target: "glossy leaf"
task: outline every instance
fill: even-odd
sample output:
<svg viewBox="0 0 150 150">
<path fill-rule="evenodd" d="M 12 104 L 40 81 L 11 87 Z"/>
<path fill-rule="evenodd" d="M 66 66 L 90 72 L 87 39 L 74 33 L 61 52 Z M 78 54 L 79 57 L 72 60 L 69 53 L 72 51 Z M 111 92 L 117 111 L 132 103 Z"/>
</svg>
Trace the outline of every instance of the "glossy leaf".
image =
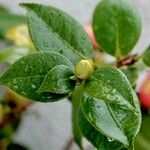
<svg viewBox="0 0 150 150">
<path fill-rule="evenodd" d="M 141 19 L 139 13 L 132 3 L 131 0 L 102 0 L 97 6 L 94 13 L 93 20 L 93 28 L 96 38 L 97 41 L 100 45 L 102 49 L 111 55 L 112 55 L 118 58 L 118 59 L 127 54 L 131 51 L 134 46 L 139 38 L 141 31 Z"/>
<path fill-rule="evenodd" d="M 65 57 L 59 54 L 57 54 L 53 52 L 43 52 L 39 53 L 36 53 L 23 57 L 14 63 L 0 78 L 0 84 L 8 86 L 10 88 L 20 95 L 24 96 L 25 97 L 36 101 L 47 102 L 55 101 L 64 97 L 66 97 L 66 95 L 59 95 L 53 94 L 49 92 L 39 94 L 38 92 L 37 92 L 42 83 L 45 76 L 51 69 L 58 65 L 66 65 L 71 67 L 72 69 L 72 65 L 70 61 Z"/>
<path fill-rule="evenodd" d="M 148 47 L 144 53 L 143 56 L 143 62 L 148 66 L 150 66 L 150 47 Z"/>
<path fill-rule="evenodd" d="M 78 120 L 80 108 L 80 104 L 83 94 L 84 87 L 84 83 L 80 84 L 82 85 L 76 85 L 76 86 L 73 92 L 72 97 L 72 120 L 73 132 L 74 140 L 78 145 L 81 148 L 79 149 L 83 149 L 82 140 L 83 136 L 81 131 L 80 128 L 79 122 Z"/>
<path fill-rule="evenodd" d="M 49 71 L 47 75 L 46 75 L 42 84 L 38 91 L 40 93 L 45 92 L 49 92 L 63 94 L 68 93 L 74 88 L 75 84 L 74 82 L 71 82 L 70 78 L 73 74 L 72 68 L 71 70 L 70 67 L 63 65 L 59 65 L 55 67 Z"/>
<path fill-rule="evenodd" d="M 88 140 L 99 150 L 121 150 L 119 149 L 123 148 L 123 144 L 120 143 L 107 137 L 108 136 L 105 136 L 99 132 L 88 122 L 83 113 L 82 110 L 80 110 L 78 118 L 80 128 L 83 134 L 87 139 Z"/>
<path fill-rule="evenodd" d="M 113 139 L 111 140 L 116 140 L 122 143 L 131 150 L 133 149 L 133 141 L 138 132 L 140 127 L 141 119 L 140 109 L 137 97 L 132 89 L 130 84 L 126 77 L 122 72 L 117 69 L 109 67 L 104 67 L 99 69 L 93 74 L 93 75 L 90 80 L 86 83 L 85 88 L 85 95 L 84 93 L 85 98 L 83 99 L 82 100 L 82 109 L 85 115 L 86 115 L 86 119 L 101 133 L 109 138 Z"/>
<path fill-rule="evenodd" d="M 0 16 L 0 38 L 4 38 L 6 33 L 7 33 L 8 30 L 17 25 L 24 24 L 25 22 L 25 17 L 24 16 L 16 15 L 8 13 L 1 13 Z"/>
<path fill-rule="evenodd" d="M 92 56 L 92 47 L 89 39 L 87 34 L 78 22 L 77 22 L 70 16 L 66 13 L 56 8 L 50 6 L 46 6 L 38 4 L 32 4 L 24 3 L 20 5 L 24 7 L 28 10 L 27 16 L 28 24 L 31 37 L 36 48 L 41 51 L 54 51 L 60 53 L 70 59 L 74 64 L 78 62 L 81 59 L 90 59 Z"/>
</svg>

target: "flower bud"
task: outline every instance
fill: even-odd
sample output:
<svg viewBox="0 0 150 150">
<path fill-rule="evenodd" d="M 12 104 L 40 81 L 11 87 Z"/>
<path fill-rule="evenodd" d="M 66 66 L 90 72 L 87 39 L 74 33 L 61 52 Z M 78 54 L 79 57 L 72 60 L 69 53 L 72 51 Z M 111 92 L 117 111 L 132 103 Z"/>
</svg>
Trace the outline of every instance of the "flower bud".
<svg viewBox="0 0 150 150">
<path fill-rule="evenodd" d="M 89 60 L 83 60 L 79 61 L 76 65 L 75 70 L 75 74 L 77 78 L 82 79 L 82 80 L 87 79 L 91 76 L 94 71 L 93 64 L 92 65 L 93 62 Z"/>
</svg>

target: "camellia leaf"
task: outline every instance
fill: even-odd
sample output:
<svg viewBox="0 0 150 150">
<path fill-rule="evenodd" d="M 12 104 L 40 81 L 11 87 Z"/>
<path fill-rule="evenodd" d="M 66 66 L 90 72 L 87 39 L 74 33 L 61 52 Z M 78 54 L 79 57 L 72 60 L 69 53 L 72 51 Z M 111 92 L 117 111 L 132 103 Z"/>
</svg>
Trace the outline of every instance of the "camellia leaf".
<svg viewBox="0 0 150 150">
<path fill-rule="evenodd" d="M 71 82 L 70 78 L 73 74 L 73 73 L 72 69 L 68 66 L 62 65 L 58 65 L 48 72 L 48 74 L 46 75 L 44 80 L 41 86 L 38 91 L 38 92 L 42 93 L 43 92 L 49 92 L 63 94 L 68 93 L 75 87 L 75 83 Z"/>
<path fill-rule="evenodd" d="M 130 52 L 136 43 L 139 38 L 141 31 L 141 19 L 139 13 L 132 3 L 131 0 L 102 0 L 97 6 L 94 13 L 93 20 L 93 28 L 96 38 L 97 41 L 100 45 L 103 50 L 119 59 Z"/>
<path fill-rule="evenodd" d="M 101 133 L 109 138 L 113 141 L 114 140 L 118 141 L 124 144 L 129 150 L 133 150 L 133 141 L 139 130 L 141 122 L 141 115 L 138 100 L 129 82 L 124 74 L 118 69 L 113 68 L 109 67 L 104 67 L 99 69 L 93 74 L 93 75 L 90 80 L 86 83 L 85 88 L 84 99 L 82 99 L 81 107 L 86 117 L 86 118 L 90 123 L 93 126 Z"/>
<path fill-rule="evenodd" d="M 148 66 L 150 66 L 150 45 L 146 50 L 143 55 L 143 62 Z"/>
<path fill-rule="evenodd" d="M 123 144 L 118 142 L 119 141 L 112 140 L 106 136 L 105 136 L 95 129 L 87 120 L 84 116 L 84 115 L 81 109 L 80 109 L 78 117 L 79 125 L 81 130 L 83 134 L 87 139 L 88 140 L 99 150 L 119 150 L 124 147 Z"/>
<path fill-rule="evenodd" d="M 38 4 L 34 4 L 24 3 L 20 5 L 24 7 L 28 10 L 27 16 L 28 24 L 31 37 L 36 48 L 41 51 L 54 51 L 59 53 L 65 56 L 71 60 L 74 64 L 78 62 L 79 60 L 84 59 L 91 59 L 92 55 L 92 47 L 89 39 L 87 34 L 78 22 L 77 22 L 70 16 L 66 13 L 60 10 L 50 6 L 46 6 Z"/>
<path fill-rule="evenodd" d="M 72 97 L 72 118 L 73 132 L 74 140 L 78 145 L 81 148 L 79 149 L 83 149 L 82 141 L 83 135 L 80 129 L 79 121 L 78 120 L 80 108 L 80 104 L 83 94 L 84 87 L 84 83 L 83 81 L 80 85 L 76 85 L 76 86 L 73 92 Z"/>
<path fill-rule="evenodd" d="M 8 30 L 17 25 L 24 24 L 25 22 L 25 17 L 24 16 L 16 15 L 8 13 L 1 13 L 0 16 L 0 38 L 4 38 Z"/>
<path fill-rule="evenodd" d="M 10 11 L 8 9 L 1 5 L 0 6 L 0 14 L 3 13 L 8 13 Z"/>
<path fill-rule="evenodd" d="M 138 76 L 138 68 L 133 66 L 127 66 L 120 68 L 121 70 L 127 77 L 130 82 L 130 84 L 133 86 L 131 87 L 135 87 L 135 86 L 137 82 Z"/>
<path fill-rule="evenodd" d="M 71 67 L 72 69 L 72 63 L 65 57 L 59 54 L 52 52 L 39 52 L 41 53 L 36 53 L 23 57 L 15 62 L 0 78 L 0 84 L 8 86 L 10 88 L 20 95 L 24 96 L 25 97 L 36 101 L 47 102 L 55 101 L 61 98 L 66 97 L 66 95 L 61 95 L 53 94 L 49 92 L 43 93 L 38 93 L 38 90 L 42 83 L 45 76 L 51 69 L 58 65 L 66 65 Z"/>
</svg>

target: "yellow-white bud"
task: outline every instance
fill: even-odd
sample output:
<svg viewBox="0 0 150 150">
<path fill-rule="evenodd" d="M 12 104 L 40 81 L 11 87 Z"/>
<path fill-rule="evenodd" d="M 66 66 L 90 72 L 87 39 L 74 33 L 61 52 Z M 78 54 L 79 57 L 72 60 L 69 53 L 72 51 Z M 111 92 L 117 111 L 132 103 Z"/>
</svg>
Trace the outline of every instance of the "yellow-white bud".
<svg viewBox="0 0 150 150">
<path fill-rule="evenodd" d="M 93 66 L 92 61 L 88 60 L 83 60 L 79 61 L 76 65 L 75 70 L 75 74 L 77 78 L 82 79 L 82 80 L 87 79 L 91 76 L 94 71 L 94 70 Z"/>
</svg>

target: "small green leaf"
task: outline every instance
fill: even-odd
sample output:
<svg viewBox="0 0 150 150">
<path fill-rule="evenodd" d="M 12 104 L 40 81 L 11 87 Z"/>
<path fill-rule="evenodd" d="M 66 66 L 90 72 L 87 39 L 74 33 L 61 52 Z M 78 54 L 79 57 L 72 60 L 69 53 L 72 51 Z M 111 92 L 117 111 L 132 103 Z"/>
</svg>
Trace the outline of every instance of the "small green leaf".
<svg viewBox="0 0 150 150">
<path fill-rule="evenodd" d="M 71 82 L 70 78 L 73 74 L 72 68 L 71 70 L 70 67 L 63 65 L 58 65 L 48 72 L 48 74 L 46 75 L 42 84 L 38 91 L 40 93 L 45 92 L 49 92 L 61 94 L 69 93 L 74 87 L 75 85 L 75 83 Z"/>
<path fill-rule="evenodd" d="M 82 109 L 85 115 L 86 115 L 86 119 L 101 133 L 111 139 L 114 140 L 118 141 L 122 143 L 131 150 L 133 149 L 133 141 L 139 130 L 141 121 L 140 107 L 139 106 L 138 100 L 129 82 L 124 74 L 118 69 L 113 68 L 109 67 L 105 67 L 98 69 L 93 75 L 90 80 L 86 83 L 85 88 L 84 99 L 82 99 Z"/>
<path fill-rule="evenodd" d="M 43 81 L 45 76 L 51 69 L 58 65 L 66 65 L 72 68 L 72 63 L 65 57 L 59 54 L 52 52 L 39 52 L 41 53 L 36 53 L 23 57 L 14 63 L 0 78 L 0 84 L 8 86 L 10 88 L 20 95 L 24 96 L 25 97 L 36 101 L 47 102 L 55 101 L 67 96 L 68 95 L 60 95 L 49 93 L 51 92 L 41 93 L 41 94 L 37 92 Z"/>
<path fill-rule="evenodd" d="M 146 50 L 143 55 L 143 62 L 148 66 L 150 66 L 150 45 Z"/>
<path fill-rule="evenodd" d="M 65 56 L 71 60 L 74 64 L 78 62 L 79 60 L 84 59 L 91 59 L 92 55 L 92 47 L 89 39 L 87 34 L 78 22 L 74 20 L 71 16 L 64 12 L 56 8 L 50 6 L 46 6 L 38 4 L 34 4 L 24 3 L 20 5 L 24 7 L 28 10 L 27 17 L 30 34 L 30 35 L 36 48 L 40 51 L 54 51 L 59 53 Z"/>
<path fill-rule="evenodd" d="M 133 66 L 129 67 L 125 66 L 125 67 L 120 68 L 121 70 L 127 77 L 130 82 L 130 84 L 133 86 L 131 87 L 135 87 L 136 83 L 137 85 L 138 73 L 138 68 L 137 68 Z"/>
<path fill-rule="evenodd" d="M 16 15 L 7 13 L 4 13 L 0 14 L 0 38 L 4 38 L 7 31 L 13 27 L 17 25 L 23 24 L 27 23 L 25 21 L 25 17 L 24 16 Z"/>
<path fill-rule="evenodd" d="M 141 31 L 141 19 L 139 13 L 132 3 L 131 0 L 102 0 L 97 6 L 94 13 L 93 20 L 93 28 L 96 38 L 97 41 L 100 45 L 102 49 L 111 55 L 115 56 L 115 57 L 119 58 L 129 53 L 132 49 L 136 43 L 139 38 Z"/>
<path fill-rule="evenodd" d="M 6 62 L 10 64 L 14 63 L 14 62 L 23 56 L 24 56 L 33 52 L 35 50 L 25 47 L 14 46 L 10 46 L 0 51 L 0 62 Z"/>
<path fill-rule="evenodd" d="M 83 148 L 82 144 L 82 140 L 83 136 L 82 133 L 80 129 L 78 117 L 79 117 L 80 105 L 83 94 L 84 86 L 84 82 L 79 85 L 76 85 L 76 86 L 73 92 L 72 97 L 72 118 L 73 132 L 74 140 L 78 145 L 82 150 Z"/>
<path fill-rule="evenodd" d="M 80 128 L 83 134 L 87 139 L 88 140 L 99 150 L 121 150 L 119 149 L 123 148 L 123 144 L 120 143 L 114 140 L 112 140 L 108 138 L 99 132 L 88 122 L 84 116 L 83 112 L 82 111 L 81 109 L 78 116 L 79 124 Z"/>
<path fill-rule="evenodd" d="M 1 5 L 0 6 L 0 14 L 3 13 L 7 13 L 8 11 L 8 9 Z"/>
</svg>

